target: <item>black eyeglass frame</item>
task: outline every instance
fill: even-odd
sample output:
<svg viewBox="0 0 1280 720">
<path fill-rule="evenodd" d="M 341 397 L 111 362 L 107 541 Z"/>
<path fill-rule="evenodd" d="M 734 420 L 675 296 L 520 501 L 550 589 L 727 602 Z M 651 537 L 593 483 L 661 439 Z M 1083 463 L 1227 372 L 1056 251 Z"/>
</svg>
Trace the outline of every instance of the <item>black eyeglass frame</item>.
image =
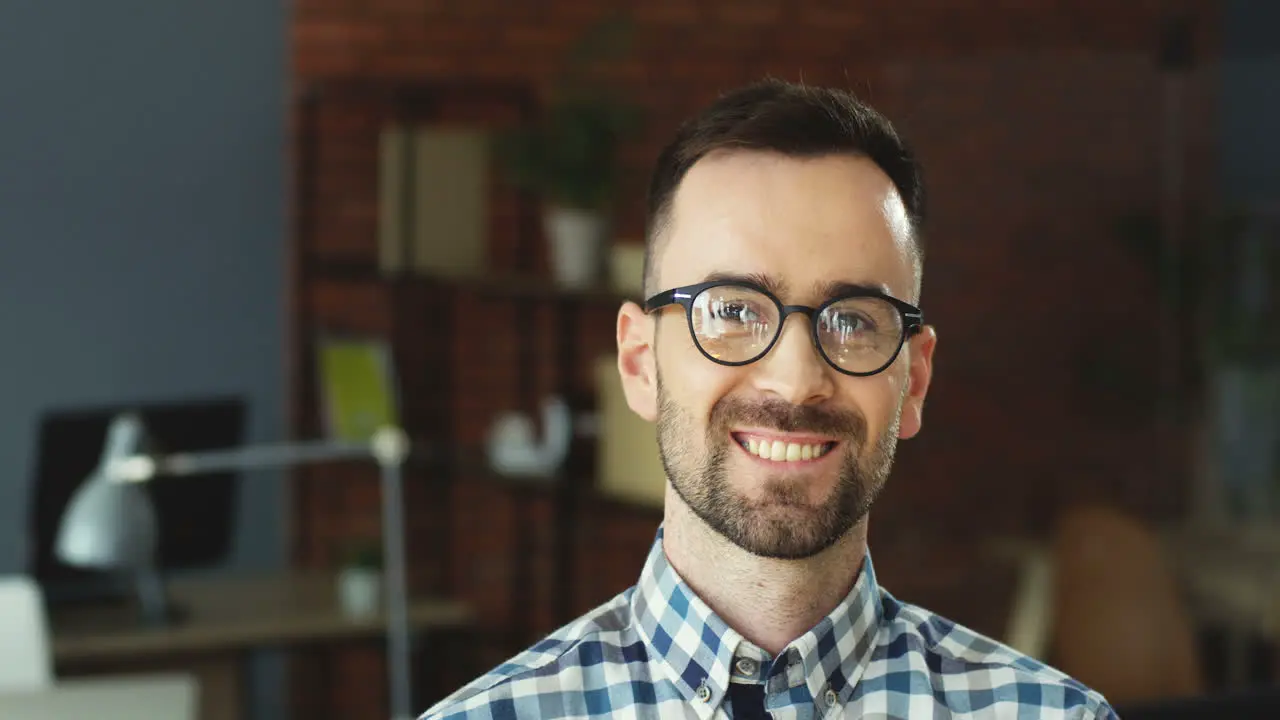
<svg viewBox="0 0 1280 720">
<path fill-rule="evenodd" d="M 843 374 L 856 377 L 868 377 L 882 372 L 896 360 L 907 340 L 924 328 L 923 312 L 916 306 L 877 290 L 863 290 L 835 295 L 816 307 L 801 305 L 786 305 L 770 291 L 751 282 L 714 280 L 665 290 L 650 297 L 643 304 L 644 311 L 649 314 L 671 305 L 680 305 L 685 309 L 686 322 L 693 343 L 706 358 L 718 364 L 728 366 L 744 366 L 758 361 L 768 354 L 780 338 L 787 319 L 793 312 L 807 316 L 811 340 L 821 357 L 833 368 Z M 692 315 L 695 301 L 703 292 L 718 287 L 738 287 L 760 293 L 774 303 L 779 313 L 778 328 L 768 345 L 753 357 L 742 361 L 727 361 L 713 357 L 703 348 L 696 335 Z M 873 298 L 885 301 L 898 310 L 902 323 L 902 331 L 894 351 L 881 366 L 871 371 L 855 372 L 841 367 L 827 355 L 819 338 L 818 318 L 831 305 L 854 298 Z"/>
</svg>

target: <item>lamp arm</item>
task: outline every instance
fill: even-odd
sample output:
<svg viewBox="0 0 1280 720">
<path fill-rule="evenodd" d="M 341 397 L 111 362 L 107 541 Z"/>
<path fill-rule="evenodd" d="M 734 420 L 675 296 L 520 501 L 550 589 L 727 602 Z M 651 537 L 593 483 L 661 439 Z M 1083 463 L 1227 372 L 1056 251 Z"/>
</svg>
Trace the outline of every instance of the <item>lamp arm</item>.
<svg viewBox="0 0 1280 720">
<path fill-rule="evenodd" d="M 345 460 L 371 459 L 384 466 L 402 464 L 408 452 L 408 441 L 399 428 L 384 428 L 376 433 L 369 442 L 348 442 L 321 440 L 263 444 L 244 447 L 153 456 L 137 454 L 106 462 L 106 471 L 112 480 L 119 482 L 148 482 L 159 476 L 186 476 L 218 472 L 266 469 Z"/>
<path fill-rule="evenodd" d="M 124 483 L 139 483 L 152 481 L 159 476 L 186 476 L 231 471 L 257 470 L 349 459 L 371 459 L 374 453 L 368 444 L 338 443 L 326 441 L 307 441 L 305 442 L 268 444 L 236 448 L 153 456 L 137 454 L 107 461 L 105 471 L 112 481 Z"/>
<path fill-rule="evenodd" d="M 162 475 L 188 475 L 231 470 L 251 470 L 344 460 L 369 459 L 374 454 L 369 443 L 344 443 L 325 441 L 307 441 L 292 443 L 280 443 L 194 453 L 180 453 L 164 456 L 158 459 L 156 473 Z"/>
<path fill-rule="evenodd" d="M 413 720 L 410 662 L 410 628 L 408 611 L 402 467 L 409 453 L 411 443 L 399 427 L 386 427 L 377 431 L 367 443 L 357 443 L 322 440 L 266 444 L 237 448 L 156 456 L 135 455 L 107 462 L 105 472 L 115 482 L 148 482 L 159 476 L 184 476 L 223 471 L 264 469 L 330 461 L 372 459 L 380 466 L 383 516 L 382 528 L 387 578 L 386 612 L 388 625 L 387 656 L 391 708 L 393 720 Z"/>
</svg>

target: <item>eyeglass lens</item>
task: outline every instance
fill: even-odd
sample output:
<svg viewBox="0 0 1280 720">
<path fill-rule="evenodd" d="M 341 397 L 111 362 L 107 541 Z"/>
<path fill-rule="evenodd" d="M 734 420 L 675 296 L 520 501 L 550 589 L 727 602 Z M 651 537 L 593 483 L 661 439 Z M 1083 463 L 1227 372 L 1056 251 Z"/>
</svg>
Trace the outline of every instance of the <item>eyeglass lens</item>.
<svg viewBox="0 0 1280 720">
<path fill-rule="evenodd" d="M 715 360 L 731 363 L 746 363 L 759 358 L 772 344 L 781 327 L 779 307 L 771 298 L 755 290 L 737 286 L 717 286 L 704 291 L 694 298 L 690 320 L 694 338 L 704 352 Z M 868 373 L 881 369 L 897 352 L 903 336 L 902 317 L 896 307 L 882 298 L 856 297 L 841 300 L 824 308 L 818 317 L 817 334 L 822 351 L 833 364 L 849 372 Z"/>
</svg>

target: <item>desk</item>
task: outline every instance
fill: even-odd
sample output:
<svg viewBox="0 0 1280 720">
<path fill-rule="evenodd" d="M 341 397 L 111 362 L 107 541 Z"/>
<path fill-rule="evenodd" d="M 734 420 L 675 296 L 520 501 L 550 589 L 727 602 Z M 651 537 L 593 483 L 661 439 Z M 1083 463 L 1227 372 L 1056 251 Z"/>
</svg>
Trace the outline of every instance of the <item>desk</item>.
<svg viewBox="0 0 1280 720">
<path fill-rule="evenodd" d="M 15 720 L 66 720 L 70 718 L 91 718 L 95 720 L 195 720 L 198 688 L 193 678 L 181 675 L 163 675 L 158 676 L 87 679 L 62 681 L 51 687 L 24 691 L 0 693 L 0 717 Z"/>
<path fill-rule="evenodd" d="M 244 654 L 255 649 L 288 648 L 309 644 L 375 638 L 385 633 L 385 623 L 380 616 L 357 619 L 346 617 L 338 602 L 335 577 L 330 574 L 280 574 L 260 577 L 175 580 L 168 585 L 171 598 L 183 617 L 170 627 L 150 628 L 139 624 L 132 606 L 55 608 L 50 617 L 54 662 L 59 676 L 130 672 L 181 671 L 195 675 L 200 683 L 200 720 L 235 720 L 240 717 L 243 698 L 240 678 Z M 416 632 L 469 627 L 473 617 L 465 604 L 437 599 L 422 598 L 410 601 L 409 623 Z"/>
</svg>

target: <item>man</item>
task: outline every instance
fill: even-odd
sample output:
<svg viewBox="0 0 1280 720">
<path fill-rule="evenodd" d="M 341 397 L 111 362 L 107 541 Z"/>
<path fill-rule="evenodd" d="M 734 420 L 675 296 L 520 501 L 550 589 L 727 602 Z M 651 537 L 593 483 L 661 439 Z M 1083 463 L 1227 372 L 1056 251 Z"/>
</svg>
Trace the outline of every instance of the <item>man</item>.
<svg viewBox="0 0 1280 720">
<path fill-rule="evenodd" d="M 937 337 L 918 309 L 922 267 L 923 192 L 917 162 L 886 119 L 845 92 L 768 81 L 727 94 L 683 126 L 661 155 L 649 190 L 645 305 L 624 304 L 617 320 L 618 366 L 630 408 L 655 424 L 668 481 L 663 524 L 636 586 L 439 703 L 424 718 L 948 718 L 1115 718 L 1104 697 L 1028 657 L 892 596 L 878 587 L 867 547 L 867 513 L 887 479 L 897 443 L 920 432 Z"/>
</svg>

